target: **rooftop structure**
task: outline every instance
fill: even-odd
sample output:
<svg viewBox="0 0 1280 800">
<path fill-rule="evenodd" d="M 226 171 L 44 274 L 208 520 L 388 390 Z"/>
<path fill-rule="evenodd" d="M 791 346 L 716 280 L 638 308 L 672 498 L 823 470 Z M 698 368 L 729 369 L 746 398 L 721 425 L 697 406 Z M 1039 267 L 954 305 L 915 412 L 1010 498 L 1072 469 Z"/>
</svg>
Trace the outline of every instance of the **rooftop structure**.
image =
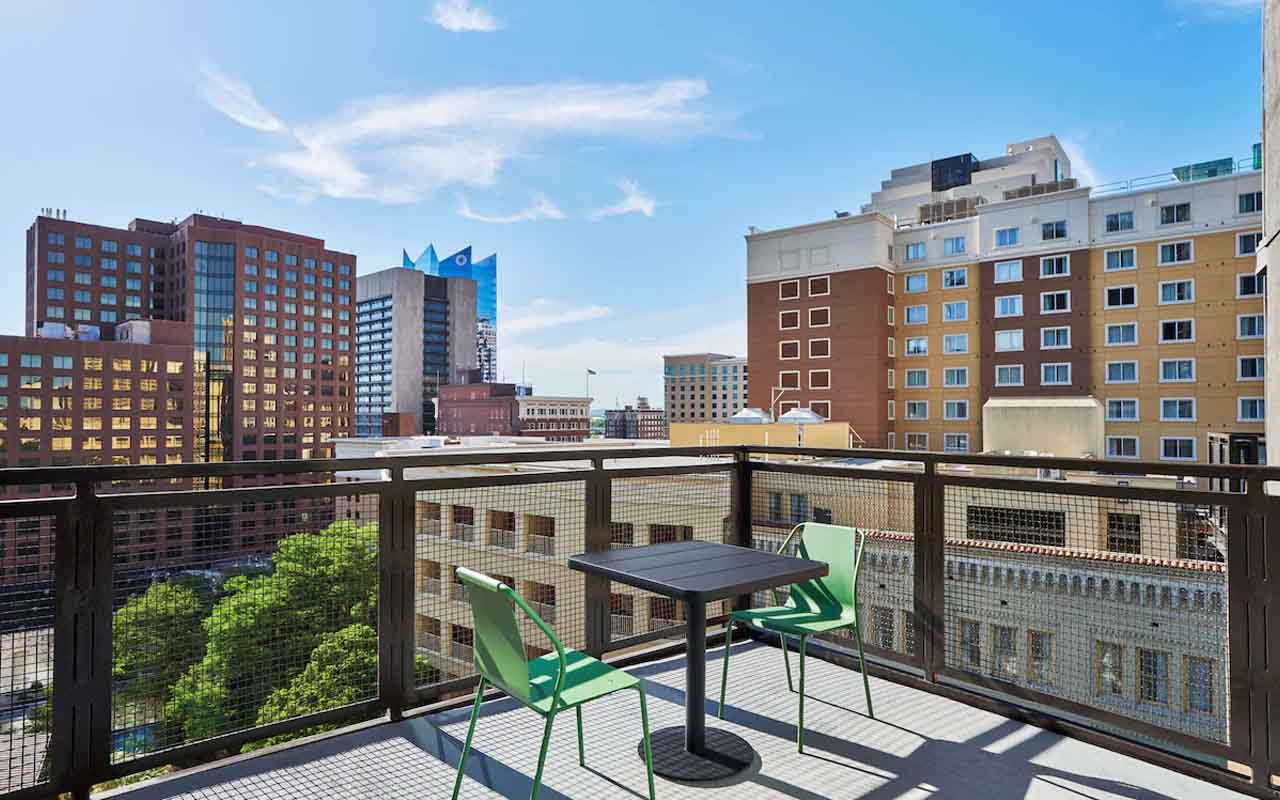
<svg viewBox="0 0 1280 800">
<path fill-rule="evenodd" d="M 406 250 L 403 254 L 404 267 L 447 278 L 460 278 L 474 280 L 477 286 L 476 299 L 477 328 L 476 333 L 477 363 L 485 382 L 497 381 L 497 337 L 498 315 L 497 292 L 497 257 L 495 253 L 477 261 L 472 259 L 472 247 L 468 246 L 442 260 L 437 258 L 434 246 L 429 244 L 415 261 L 410 258 Z"/>
</svg>

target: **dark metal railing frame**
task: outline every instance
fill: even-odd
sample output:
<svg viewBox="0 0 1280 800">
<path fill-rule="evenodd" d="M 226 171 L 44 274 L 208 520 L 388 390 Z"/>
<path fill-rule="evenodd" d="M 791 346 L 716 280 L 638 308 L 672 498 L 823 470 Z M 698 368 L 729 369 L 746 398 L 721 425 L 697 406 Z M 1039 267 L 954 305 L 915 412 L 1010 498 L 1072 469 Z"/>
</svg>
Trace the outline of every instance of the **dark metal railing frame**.
<svg viewBox="0 0 1280 800">
<path fill-rule="evenodd" d="M 86 798 L 93 784 L 163 765 L 225 753 L 251 741 L 381 713 L 395 721 L 423 707 L 443 707 L 451 694 L 474 688 L 474 677 L 417 687 L 414 675 L 416 492 L 429 490 L 582 482 L 585 551 L 610 550 L 611 482 L 619 478 L 724 473 L 729 479 L 729 542 L 751 547 L 753 474 L 760 472 L 909 483 L 913 489 L 916 652 L 911 656 L 870 647 L 878 675 L 1061 731 L 1260 797 L 1275 797 L 1269 776 L 1280 773 L 1280 732 L 1268 724 L 1280 673 L 1267 654 L 1280 651 L 1280 626 L 1266 623 L 1280 599 L 1280 546 L 1268 546 L 1266 520 L 1278 511 L 1277 499 L 1265 493 L 1266 481 L 1280 481 L 1279 468 L 893 451 L 725 446 L 710 447 L 495 451 L 374 458 L 166 465 L 0 468 L 0 486 L 50 484 L 75 487 L 73 496 L 0 501 L 0 520 L 44 515 L 54 517 L 54 687 L 48 782 L 2 794 L 0 800 L 21 800 L 63 792 Z M 375 699 L 191 743 L 111 764 L 111 652 L 113 593 L 113 510 L 369 495 L 378 497 L 378 685 Z M 1229 509 L 1228 569 L 1230 745 L 1211 742 L 1118 714 L 946 667 L 944 500 L 948 485 L 1098 497 L 1138 498 L 1219 506 Z M 1243 494 L 975 475 L 948 470 L 947 465 L 996 466 L 1116 475 L 1156 475 L 1224 479 L 1246 487 Z M 676 635 L 678 628 L 613 639 L 610 627 L 610 588 L 608 580 L 584 575 L 585 649 L 598 657 Z M 210 489 L 146 487 L 144 491 L 98 491 L 99 485 L 115 481 L 327 475 L 341 471 L 377 471 L 379 479 Z M 406 477 L 406 470 L 489 464 L 538 464 L 538 471 L 445 477 Z M 1200 755 L 1201 759 L 1086 726 L 1080 720 L 1162 740 Z M 835 458 L 880 459 L 898 463 L 871 470 L 814 461 Z M 815 646 L 815 655 L 843 663 L 848 656 L 835 644 Z M 629 467 L 620 462 L 660 458 L 666 465 Z M 676 457 L 699 459 L 687 464 L 669 464 Z M 738 609 L 751 603 L 746 595 L 733 602 Z"/>
</svg>

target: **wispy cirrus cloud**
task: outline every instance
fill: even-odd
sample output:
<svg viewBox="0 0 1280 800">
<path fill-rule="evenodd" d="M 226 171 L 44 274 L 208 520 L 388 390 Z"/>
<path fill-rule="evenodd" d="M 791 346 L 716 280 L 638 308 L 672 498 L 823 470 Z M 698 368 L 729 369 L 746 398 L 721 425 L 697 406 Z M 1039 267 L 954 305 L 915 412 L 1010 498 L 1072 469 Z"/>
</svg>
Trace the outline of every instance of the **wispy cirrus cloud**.
<svg viewBox="0 0 1280 800">
<path fill-rule="evenodd" d="M 656 200 L 650 195 L 642 191 L 634 181 L 627 179 L 618 182 L 618 187 L 623 191 L 623 198 L 616 203 L 597 209 L 590 214 L 591 220 L 598 220 L 608 217 L 636 213 L 651 218 L 655 215 L 657 204 Z"/>
<path fill-rule="evenodd" d="M 501 23 L 488 11 L 472 4 L 466 0 L 440 0 L 432 6 L 429 20 L 445 30 L 453 32 L 492 32 L 501 28 Z"/>
<path fill-rule="evenodd" d="M 546 299 L 537 299 L 527 306 L 516 308 L 503 308 L 500 316 L 500 337 L 512 334 L 525 334 L 578 323 L 601 319 L 612 314 L 612 309 L 606 306 L 593 304 L 582 306 L 572 306 L 559 304 Z"/>
<path fill-rule="evenodd" d="M 509 224 L 529 221 L 546 220 L 563 220 L 567 217 L 564 212 L 543 193 L 539 192 L 534 194 L 530 205 L 516 212 L 505 215 L 490 215 L 477 212 L 472 209 L 465 198 L 460 199 L 458 212 L 460 216 L 475 221 L 498 224 Z"/>
<path fill-rule="evenodd" d="M 1097 187 L 1105 183 L 1102 176 L 1094 166 L 1084 149 L 1082 142 L 1085 137 L 1063 137 L 1060 142 L 1070 162 L 1073 175 L 1082 186 Z"/>
<path fill-rule="evenodd" d="M 227 77 L 208 63 L 201 70 L 203 96 L 211 106 L 239 124 L 262 132 L 288 133 L 288 146 L 275 137 L 251 164 L 273 174 L 267 182 L 282 193 L 297 196 L 373 200 L 386 203 L 411 203 L 444 187 L 492 187 L 508 162 L 552 141 L 576 137 L 664 139 L 710 133 L 709 117 L 700 106 L 709 91 L 704 80 L 683 78 L 638 83 L 553 83 L 447 89 L 420 95 L 375 97 L 350 103 L 327 118 L 292 125 L 265 109 L 248 84 Z M 615 206 L 599 210 L 604 215 L 637 212 L 651 216 L 655 203 L 628 182 L 622 185 L 627 196 Z"/>
</svg>

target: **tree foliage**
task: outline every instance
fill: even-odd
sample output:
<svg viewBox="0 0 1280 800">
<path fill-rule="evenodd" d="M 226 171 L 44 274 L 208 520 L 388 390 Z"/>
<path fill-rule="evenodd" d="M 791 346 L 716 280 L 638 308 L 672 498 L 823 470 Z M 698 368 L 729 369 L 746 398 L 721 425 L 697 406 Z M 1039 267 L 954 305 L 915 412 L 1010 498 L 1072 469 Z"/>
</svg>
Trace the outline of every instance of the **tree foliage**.
<svg viewBox="0 0 1280 800">
<path fill-rule="evenodd" d="M 341 520 L 318 533 L 294 535 L 282 540 L 274 556 L 270 575 L 233 577 L 224 584 L 224 593 L 202 625 L 208 640 L 203 658 L 188 668 L 176 682 L 164 716 L 189 741 L 255 725 L 260 709 L 277 690 L 286 689 L 310 665 L 313 652 L 331 633 L 350 627 L 376 628 L 377 526 L 360 526 Z M 336 641 L 347 643 L 361 641 L 354 631 Z"/>
<path fill-rule="evenodd" d="M 117 699 L 127 702 L 163 702 L 168 699 L 168 692 L 187 668 L 204 657 L 206 636 L 202 623 L 212 604 L 212 595 L 207 583 L 176 579 L 153 584 L 143 593 L 130 599 L 115 615 L 113 621 L 113 669 L 114 689 Z"/>
</svg>

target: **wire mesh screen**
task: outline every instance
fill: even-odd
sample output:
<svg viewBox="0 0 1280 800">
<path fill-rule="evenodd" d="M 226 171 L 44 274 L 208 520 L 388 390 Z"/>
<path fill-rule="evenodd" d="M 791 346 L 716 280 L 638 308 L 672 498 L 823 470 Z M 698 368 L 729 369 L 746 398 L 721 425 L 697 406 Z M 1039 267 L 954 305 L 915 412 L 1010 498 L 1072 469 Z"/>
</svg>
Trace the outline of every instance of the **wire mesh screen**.
<svg viewBox="0 0 1280 800">
<path fill-rule="evenodd" d="M 912 482 L 871 478 L 781 473 L 756 471 L 752 478 L 752 546 L 776 552 L 796 525 L 810 521 L 847 526 L 866 531 L 867 537 L 859 579 L 859 620 L 864 643 L 872 649 L 914 658 L 916 651 L 914 603 L 914 503 Z M 785 586 L 778 592 L 758 592 L 752 599 L 756 607 L 772 606 L 786 598 Z M 826 638 L 842 644 L 853 632 L 843 630 Z M 795 555 L 798 541 L 793 539 L 789 552 Z"/>
<path fill-rule="evenodd" d="M 584 550 L 585 486 L 581 476 L 563 481 L 416 492 L 415 498 L 416 684 L 420 687 L 474 675 L 474 621 L 464 586 L 455 575 L 457 567 L 465 567 L 501 580 L 521 594 L 568 649 L 584 647 L 583 576 L 567 568 L 567 557 Z M 534 624 L 518 612 L 527 655 L 532 658 L 552 651 L 552 645 Z"/>
<path fill-rule="evenodd" d="M 945 614 L 947 666 L 1023 687 L 1214 742 L 1228 743 L 1227 510 L 1190 504 L 949 485 L 945 492 Z"/>
<path fill-rule="evenodd" d="M 47 782 L 49 765 L 47 751 L 52 721 L 53 631 L 53 578 L 55 522 L 54 517 L 42 516 L 0 520 L 0 691 L 4 699 L 4 721 L 0 728 L 0 754 L 3 758 L 3 770 L 0 774 L 0 792 L 6 792 Z"/>
<path fill-rule="evenodd" d="M 367 494 L 338 497 L 302 498 L 191 507 L 166 507 L 113 511 L 114 569 L 112 762 L 117 763 L 176 746 L 375 698 L 377 673 L 378 495 Z"/>
<path fill-rule="evenodd" d="M 613 479 L 611 486 L 610 539 L 613 549 L 689 540 L 723 543 L 728 540 L 731 515 L 732 489 L 731 474 L 720 472 L 649 477 L 627 477 Z M 685 622 L 685 603 L 612 581 L 610 589 L 610 640 L 617 641 L 647 633 L 659 633 Z M 709 618 L 728 612 L 729 601 L 707 603 L 706 613 Z"/>
</svg>

